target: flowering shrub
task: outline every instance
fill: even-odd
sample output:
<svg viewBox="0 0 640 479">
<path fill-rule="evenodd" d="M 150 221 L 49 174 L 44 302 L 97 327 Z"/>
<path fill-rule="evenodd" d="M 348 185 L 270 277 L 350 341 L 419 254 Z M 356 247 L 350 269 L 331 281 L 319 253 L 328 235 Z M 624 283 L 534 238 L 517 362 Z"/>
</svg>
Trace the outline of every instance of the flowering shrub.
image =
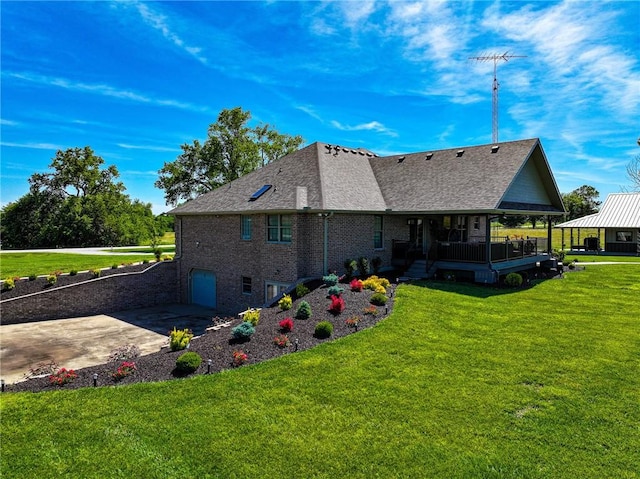
<svg viewBox="0 0 640 479">
<path fill-rule="evenodd" d="M 364 286 L 363 281 L 360 280 L 356 278 L 350 282 L 350 287 L 351 291 L 358 292 L 362 291 L 362 290 Z"/>
<path fill-rule="evenodd" d="M 294 324 L 292 319 L 290 318 L 285 318 L 279 322 L 279 326 L 282 331 L 286 333 L 292 331 L 293 329 Z"/>
<path fill-rule="evenodd" d="M 367 315 L 372 315 L 374 316 L 378 314 L 378 310 L 377 310 L 376 306 L 372 305 L 365 308 L 364 309 L 364 314 Z"/>
<path fill-rule="evenodd" d="M 339 314 L 343 311 L 345 307 L 345 303 L 344 299 L 340 296 L 331 296 L 331 304 L 329 308 L 328 307 L 328 311 L 335 315 Z"/>
<path fill-rule="evenodd" d="M 137 368 L 134 362 L 124 361 L 117 369 L 112 375 L 114 380 L 118 381 L 134 373 L 137 369 Z"/>
<path fill-rule="evenodd" d="M 347 326 L 355 328 L 357 330 L 358 325 L 361 320 L 361 318 L 357 316 L 354 316 L 349 318 L 344 322 L 348 325 Z"/>
<path fill-rule="evenodd" d="M 15 282 L 13 278 L 8 278 L 4 281 L 3 288 L 3 289 L 8 291 L 14 289 L 15 287 Z"/>
<path fill-rule="evenodd" d="M 169 332 L 170 338 L 170 349 L 173 351 L 182 350 L 188 347 L 190 341 L 193 337 L 193 333 L 187 327 L 183 330 L 178 330 L 174 327 L 173 331 Z"/>
<path fill-rule="evenodd" d="M 275 337 L 273 341 L 275 345 L 276 345 L 280 348 L 284 348 L 290 345 L 290 341 L 287 335 L 283 334 Z"/>
<path fill-rule="evenodd" d="M 282 311 L 288 310 L 291 309 L 292 305 L 292 299 L 290 295 L 285 295 L 278 301 L 278 305 Z"/>
<path fill-rule="evenodd" d="M 248 359 L 248 355 L 244 352 L 241 350 L 235 350 L 232 355 L 233 359 L 233 365 L 238 366 L 240 366 L 245 363 Z"/>
<path fill-rule="evenodd" d="M 247 310 L 243 316 L 243 321 L 248 322 L 255 326 L 259 323 L 260 317 L 260 310 L 258 309 L 251 308 Z"/>
<path fill-rule="evenodd" d="M 112 362 L 127 361 L 134 359 L 140 355 L 140 349 L 135 345 L 132 344 L 119 347 L 111 351 L 109 355 L 108 362 Z"/>
<path fill-rule="evenodd" d="M 77 378 L 77 373 L 71 369 L 67 370 L 66 368 L 61 368 L 56 372 L 49 376 L 49 380 L 51 384 L 59 385 L 63 385 L 67 383 L 72 381 Z"/>
</svg>

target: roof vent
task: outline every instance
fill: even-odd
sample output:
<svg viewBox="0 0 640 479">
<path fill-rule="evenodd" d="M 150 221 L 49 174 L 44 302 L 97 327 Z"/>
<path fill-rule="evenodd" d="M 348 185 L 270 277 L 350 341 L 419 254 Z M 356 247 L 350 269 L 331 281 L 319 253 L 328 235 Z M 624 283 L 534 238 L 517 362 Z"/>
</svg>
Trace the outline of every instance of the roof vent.
<svg viewBox="0 0 640 479">
<path fill-rule="evenodd" d="M 273 186 L 271 185 L 263 185 L 260 189 L 255 192 L 249 199 L 249 201 L 255 201 L 259 198 L 265 193 Z"/>
<path fill-rule="evenodd" d="M 332 147 L 330 144 L 325 144 L 325 148 L 330 150 Z"/>
<path fill-rule="evenodd" d="M 462 157 L 463 153 L 464 155 L 465 150 L 463 149 L 459 150 L 458 150 L 456 154 L 457 157 Z"/>
<path fill-rule="evenodd" d="M 363 156 L 364 156 L 364 152 L 362 151 L 358 151 L 359 154 Z"/>
<path fill-rule="evenodd" d="M 433 158 L 433 154 L 434 153 L 430 152 L 428 154 L 427 152 L 425 159 L 427 160 L 431 160 L 432 156 Z"/>
<path fill-rule="evenodd" d="M 344 147 L 343 146 L 342 150 L 347 153 L 349 152 L 349 149 L 348 149 Z"/>
<path fill-rule="evenodd" d="M 500 146 L 498 145 L 493 145 L 491 148 L 491 153 L 496 153 L 499 149 Z"/>
<path fill-rule="evenodd" d="M 402 163 L 405 159 L 405 156 L 402 156 L 398 158 L 398 163 Z"/>
</svg>

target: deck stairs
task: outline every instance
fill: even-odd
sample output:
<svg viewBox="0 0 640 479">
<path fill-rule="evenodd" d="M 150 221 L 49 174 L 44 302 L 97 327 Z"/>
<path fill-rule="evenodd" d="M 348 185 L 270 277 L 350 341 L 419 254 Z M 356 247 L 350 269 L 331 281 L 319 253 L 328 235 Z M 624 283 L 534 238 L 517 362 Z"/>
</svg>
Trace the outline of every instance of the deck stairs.
<svg viewBox="0 0 640 479">
<path fill-rule="evenodd" d="M 410 278 L 414 278 L 418 279 L 427 278 L 427 265 L 426 260 L 422 259 L 414 261 L 409 268 L 405 271 L 404 276 Z"/>
</svg>

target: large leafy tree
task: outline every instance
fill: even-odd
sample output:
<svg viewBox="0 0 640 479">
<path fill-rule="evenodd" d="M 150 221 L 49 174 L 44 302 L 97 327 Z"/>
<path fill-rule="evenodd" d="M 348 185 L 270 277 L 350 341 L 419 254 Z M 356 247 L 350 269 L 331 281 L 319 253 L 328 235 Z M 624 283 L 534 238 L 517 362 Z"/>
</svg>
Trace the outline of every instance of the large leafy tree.
<svg viewBox="0 0 640 479">
<path fill-rule="evenodd" d="M 58 150 L 47 173 L 34 173 L 29 179 L 30 191 L 18 200 L 3 208 L 1 229 L 3 246 L 11 248 L 97 246 L 139 244 L 153 236 L 154 220 L 150 204 L 145 204 L 137 200 L 132 201 L 124 192 L 125 186 L 118 181 L 119 173 L 114 165 L 103 168 L 104 160 L 95 154 L 90 147 Z"/>
<path fill-rule="evenodd" d="M 181 146 L 182 152 L 173 162 L 166 162 L 159 172 L 159 179 L 155 182 L 155 186 L 164 190 L 167 203 L 175 205 L 182 200 L 188 200 L 214 189 L 298 149 L 303 142 L 302 137 L 281 134 L 268 124 L 261 124 L 253 128 L 248 126 L 251 116 L 250 111 L 244 111 L 239 107 L 231 109 L 225 109 L 220 112 L 216 122 L 209 126 L 207 139 L 202 143 L 197 140 Z"/>
<path fill-rule="evenodd" d="M 584 185 L 567 194 L 562 194 L 564 205 L 568 212 L 568 219 L 571 220 L 595 213 L 597 212 L 601 201 L 598 200 L 599 196 L 599 192 L 593 187 L 588 185 Z"/>
</svg>

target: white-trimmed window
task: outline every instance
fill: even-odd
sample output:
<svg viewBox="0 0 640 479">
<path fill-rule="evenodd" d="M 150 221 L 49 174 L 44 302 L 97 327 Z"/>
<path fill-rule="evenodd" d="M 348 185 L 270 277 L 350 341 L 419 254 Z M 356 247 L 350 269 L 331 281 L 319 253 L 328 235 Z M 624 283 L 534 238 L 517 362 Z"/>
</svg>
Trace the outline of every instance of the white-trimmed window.
<svg viewBox="0 0 640 479">
<path fill-rule="evenodd" d="M 284 293 L 288 289 L 290 285 L 285 283 L 273 282 L 269 281 L 265 281 L 265 302 L 268 302 Z"/>
<path fill-rule="evenodd" d="M 383 249 L 383 216 L 377 214 L 374 218 L 374 249 Z"/>
<path fill-rule="evenodd" d="M 271 243 L 290 243 L 292 238 L 292 219 L 291 215 L 267 215 L 267 241 Z"/>
<path fill-rule="evenodd" d="M 241 215 L 241 236 L 242 240 L 252 240 L 252 217 L 248 215 Z"/>
</svg>

